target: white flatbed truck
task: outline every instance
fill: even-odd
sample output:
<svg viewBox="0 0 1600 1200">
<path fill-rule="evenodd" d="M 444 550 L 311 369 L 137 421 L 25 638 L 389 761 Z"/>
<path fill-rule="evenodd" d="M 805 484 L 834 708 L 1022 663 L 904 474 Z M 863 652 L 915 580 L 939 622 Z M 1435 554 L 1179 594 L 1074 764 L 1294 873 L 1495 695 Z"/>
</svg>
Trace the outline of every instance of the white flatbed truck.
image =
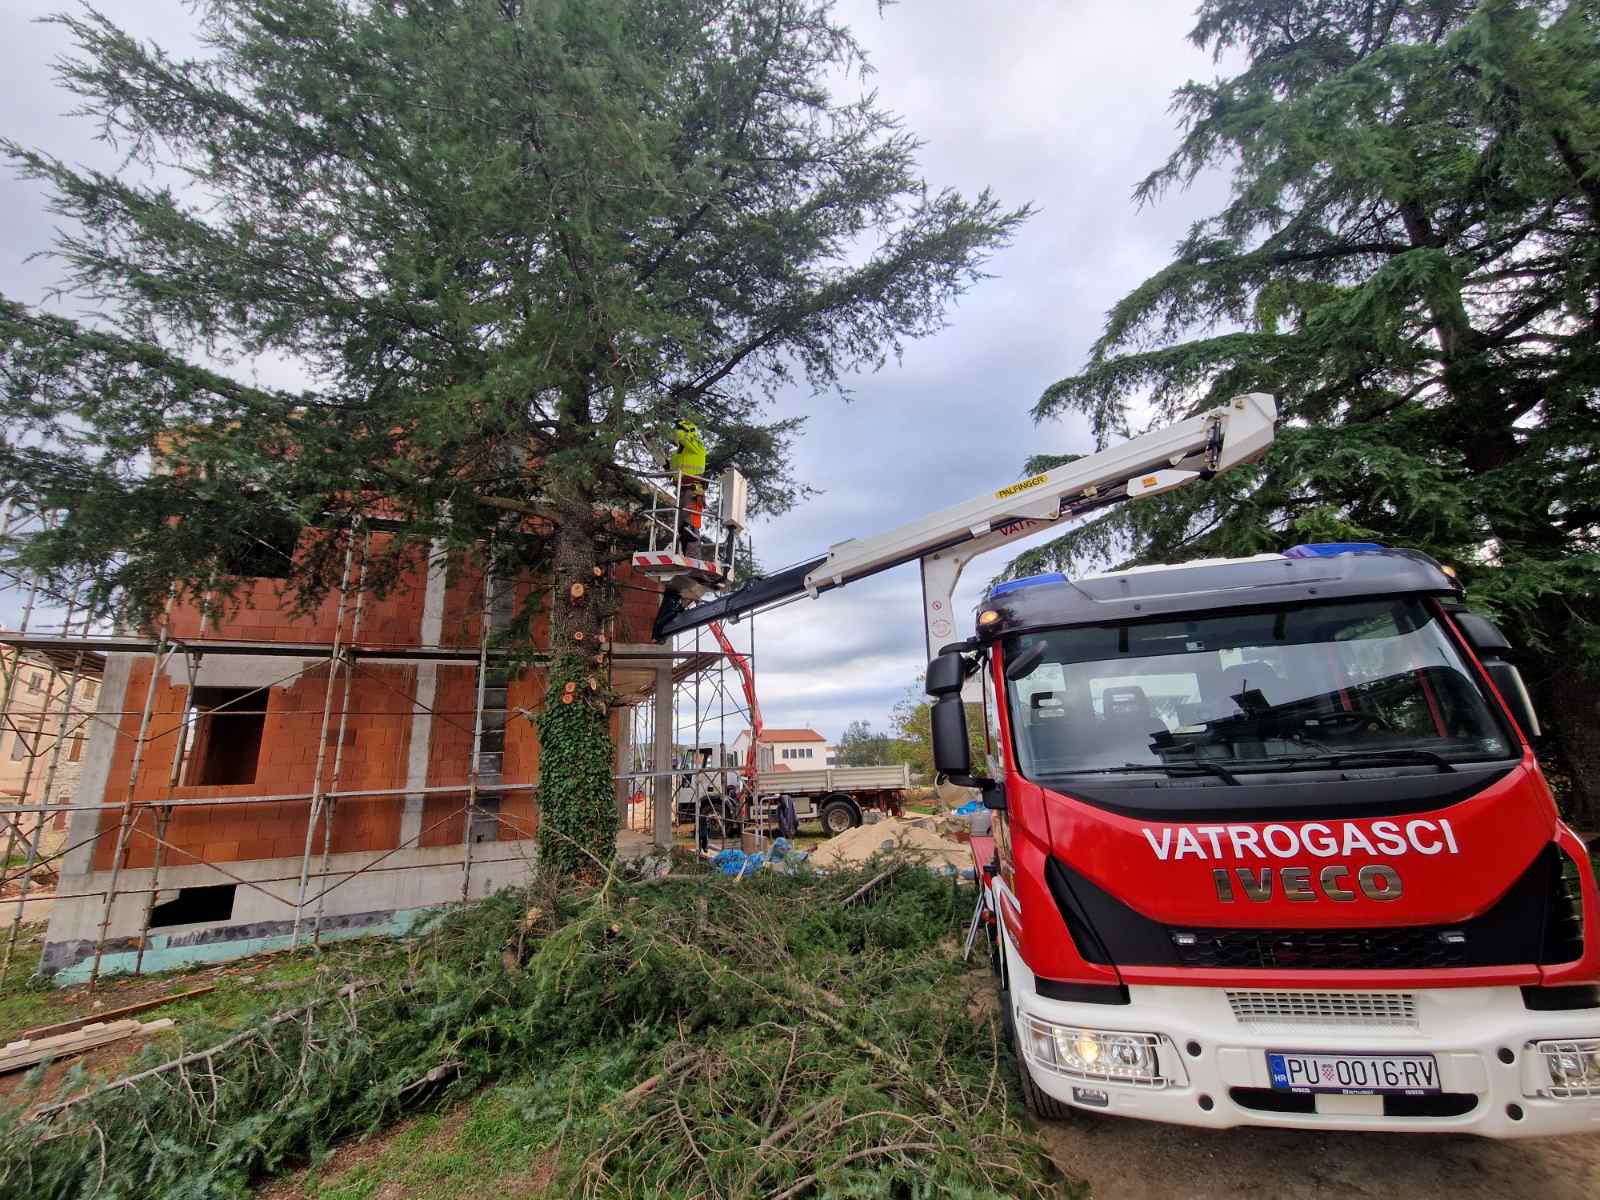
<svg viewBox="0 0 1600 1200">
<path fill-rule="evenodd" d="M 758 772 L 756 817 L 766 819 L 778 796 L 787 795 L 794 801 L 797 819 L 803 824 L 815 820 L 820 822 L 824 835 L 833 836 L 860 825 L 865 810 L 897 811 L 911 782 L 909 766 L 903 763 L 890 766 L 839 767 L 809 770 L 771 770 Z"/>
<path fill-rule="evenodd" d="M 774 820 L 778 797 L 788 795 L 793 801 L 800 824 L 818 821 L 824 834 L 831 837 L 862 824 L 866 810 L 897 811 L 911 782 L 908 764 L 829 768 L 810 770 L 767 770 L 757 773 L 753 817 L 762 821 Z M 738 820 L 737 801 L 719 789 L 715 773 L 698 772 L 684 777 L 675 794 L 677 818 L 681 821 L 693 821 L 697 802 L 708 805 L 713 819 Z"/>
</svg>

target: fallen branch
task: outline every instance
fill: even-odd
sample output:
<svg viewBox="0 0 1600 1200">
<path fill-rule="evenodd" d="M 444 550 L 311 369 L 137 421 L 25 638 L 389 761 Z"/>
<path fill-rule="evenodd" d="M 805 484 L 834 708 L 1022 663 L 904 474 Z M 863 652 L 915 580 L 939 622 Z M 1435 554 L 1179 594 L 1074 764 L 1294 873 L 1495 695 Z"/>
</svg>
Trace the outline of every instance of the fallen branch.
<svg viewBox="0 0 1600 1200">
<path fill-rule="evenodd" d="M 662 1071 L 649 1077 L 626 1092 L 619 1099 L 619 1103 L 630 1104 L 654 1091 L 663 1081 L 681 1073 L 697 1060 L 693 1054 L 682 1057 Z"/>
<path fill-rule="evenodd" d="M 842 902 L 842 906 L 848 906 L 867 895 L 874 889 L 900 871 L 904 864 L 899 861 L 890 865 L 887 869 L 864 884 Z"/>
<path fill-rule="evenodd" d="M 403 1086 L 399 1091 L 398 1095 L 405 1095 L 419 1088 L 438 1083 L 458 1073 L 464 1064 L 459 1061 L 451 1061 L 436 1065 L 416 1080 Z"/>
</svg>

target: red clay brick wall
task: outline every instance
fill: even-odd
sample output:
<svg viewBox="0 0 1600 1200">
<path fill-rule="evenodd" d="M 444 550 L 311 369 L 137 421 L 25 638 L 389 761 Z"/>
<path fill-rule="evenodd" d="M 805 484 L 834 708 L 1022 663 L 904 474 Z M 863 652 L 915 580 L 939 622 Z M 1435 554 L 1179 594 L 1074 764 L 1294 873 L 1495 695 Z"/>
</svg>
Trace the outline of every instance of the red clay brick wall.
<svg viewBox="0 0 1600 1200">
<path fill-rule="evenodd" d="M 264 693 L 267 714 L 254 783 L 226 786 L 168 785 L 178 728 L 188 704 L 183 660 L 178 656 L 156 685 L 148 738 L 133 796 L 137 801 L 310 793 L 329 667 L 322 663 L 296 676 L 302 660 L 282 658 L 284 683 Z M 352 681 L 337 791 L 404 788 L 416 681 L 415 666 L 360 663 Z M 300 857 L 305 845 L 309 800 L 174 808 L 163 861 L 172 864 Z M 427 785 L 461 790 L 425 796 L 421 846 L 459 845 L 464 833 L 461 813 L 470 762 L 477 680 L 475 663 L 439 664 L 431 728 Z M 179 640 L 224 639 L 326 644 L 332 641 L 339 597 L 328 595 L 313 615 L 297 619 L 283 608 L 278 581 L 262 579 L 244 585 L 245 605 L 203 632 L 197 608 L 175 607 L 170 629 Z M 384 598 L 364 597 L 358 643 L 365 646 L 418 645 L 427 568 L 418 553 L 399 586 Z M 392 849 L 398 844 L 404 797 L 347 798 L 337 803 L 331 845 L 335 853 Z M 543 707 L 544 672 L 531 669 L 510 681 L 503 780 L 533 780 L 540 769 L 536 730 L 529 716 Z M 440 644 L 475 649 L 481 634 L 482 578 L 469 556 L 455 554 L 448 565 Z M 140 715 L 152 667 L 148 659 L 132 666 L 103 803 L 119 807 L 126 797 Z M 622 598 L 614 635 L 623 642 L 649 643 L 661 586 L 623 566 L 616 568 Z M 500 840 L 531 836 L 537 827 L 537 807 L 532 789 L 502 794 Z M 155 813 L 145 810 L 128 841 L 127 866 L 148 867 L 154 858 Z M 104 813 L 94 859 L 96 870 L 112 865 L 120 808 Z M 322 780 L 331 787 L 344 680 L 336 682 Z M 518 587 L 519 608 L 542 590 L 541 607 L 549 606 L 547 589 L 529 580 Z M 549 615 L 540 611 L 533 624 L 535 644 L 548 646 Z M 350 637 L 354 605 L 346 610 L 345 635 Z M 375 553 L 388 535 L 373 535 Z M 319 828 L 312 844 L 320 851 L 323 834 Z"/>
<path fill-rule="evenodd" d="M 239 602 L 227 615 L 204 627 L 199 608 L 191 604 L 175 605 L 170 617 L 172 637 L 183 640 L 211 639 L 309 643 L 331 643 L 339 604 L 338 592 L 331 589 L 313 613 L 296 618 L 282 592 L 282 581 L 271 579 L 241 580 L 236 596 Z M 362 599 L 360 641 L 364 644 L 418 646 L 423 595 L 426 584 L 426 565 L 420 549 L 408 554 L 408 561 L 395 587 L 382 598 L 369 594 Z M 349 638 L 355 621 L 355 585 L 359 570 L 359 552 L 352 566 L 351 598 L 345 612 L 345 636 Z M 388 550 L 393 535 L 377 532 L 371 536 L 369 553 L 374 561 Z"/>
<path fill-rule="evenodd" d="M 533 717 L 542 709 L 546 684 L 544 671 L 530 670 L 510 681 L 507 699 L 507 716 L 503 780 L 510 782 L 536 779 L 539 771 L 540 753 Z M 538 827 L 537 806 L 533 789 L 503 793 L 501 801 L 502 820 L 497 833 L 497 840 L 513 840 L 534 835 Z"/>
<path fill-rule="evenodd" d="M 183 670 L 176 659 L 170 671 L 158 680 L 147 742 L 133 796 L 136 801 L 309 793 L 312 788 L 328 668 L 325 663 L 263 694 L 267 713 L 256 775 L 253 783 L 222 786 L 179 784 L 168 792 L 178 728 L 187 706 L 187 688 L 173 683 L 170 676 Z M 404 786 L 415 667 L 363 665 L 351 682 L 350 705 L 337 790 L 386 789 Z M 293 800 L 244 805 L 175 807 L 165 838 L 170 844 L 163 861 L 173 864 L 203 860 L 220 862 L 301 855 L 310 801 Z M 400 799 L 392 797 L 347 799 L 339 804 L 334 825 L 333 852 L 390 848 L 398 841 Z M 104 801 L 118 806 L 126 798 L 139 717 L 151 667 L 149 660 L 133 664 Z M 129 840 L 128 867 L 150 866 L 153 859 L 154 814 L 145 815 Z M 323 775 L 325 784 L 332 783 L 343 675 L 336 682 Z M 120 813 L 112 809 L 102 816 L 102 829 L 112 831 L 96 844 L 95 867 L 110 867 Z M 298 659 L 284 658 L 285 675 L 297 668 Z"/>
</svg>

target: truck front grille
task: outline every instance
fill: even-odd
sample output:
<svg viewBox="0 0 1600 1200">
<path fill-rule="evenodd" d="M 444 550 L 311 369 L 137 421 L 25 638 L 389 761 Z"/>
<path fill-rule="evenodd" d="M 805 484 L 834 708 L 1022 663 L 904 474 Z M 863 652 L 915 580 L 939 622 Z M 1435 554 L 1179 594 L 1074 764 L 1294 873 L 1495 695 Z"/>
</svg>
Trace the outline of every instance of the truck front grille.
<svg viewBox="0 0 1600 1200">
<path fill-rule="evenodd" d="M 1415 996 L 1411 993 L 1229 990 L 1226 994 L 1234 1016 L 1242 1023 L 1258 1027 L 1318 1027 L 1417 1028 L 1418 1022 Z"/>
<path fill-rule="evenodd" d="M 1198 968 L 1360 970 L 1445 968 L 1468 965 L 1466 934 L 1456 927 L 1399 927 L 1349 930 L 1219 929 L 1172 930 L 1170 934 L 1179 966 Z"/>
</svg>

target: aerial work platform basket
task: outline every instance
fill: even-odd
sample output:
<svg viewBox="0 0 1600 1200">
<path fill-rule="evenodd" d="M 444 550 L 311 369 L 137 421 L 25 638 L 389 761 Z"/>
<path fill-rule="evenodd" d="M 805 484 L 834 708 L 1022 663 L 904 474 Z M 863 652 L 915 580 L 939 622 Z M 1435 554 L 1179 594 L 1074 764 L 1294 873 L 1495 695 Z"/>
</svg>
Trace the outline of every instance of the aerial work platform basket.
<svg viewBox="0 0 1600 1200">
<path fill-rule="evenodd" d="M 651 488 L 651 505 L 645 514 L 648 536 L 647 548 L 634 552 L 632 563 L 636 570 L 661 581 L 672 591 L 691 601 L 728 586 L 734 581 L 737 540 L 747 527 L 747 480 L 738 470 L 730 467 L 714 479 L 678 471 L 665 476 Z"/>
</svg>

